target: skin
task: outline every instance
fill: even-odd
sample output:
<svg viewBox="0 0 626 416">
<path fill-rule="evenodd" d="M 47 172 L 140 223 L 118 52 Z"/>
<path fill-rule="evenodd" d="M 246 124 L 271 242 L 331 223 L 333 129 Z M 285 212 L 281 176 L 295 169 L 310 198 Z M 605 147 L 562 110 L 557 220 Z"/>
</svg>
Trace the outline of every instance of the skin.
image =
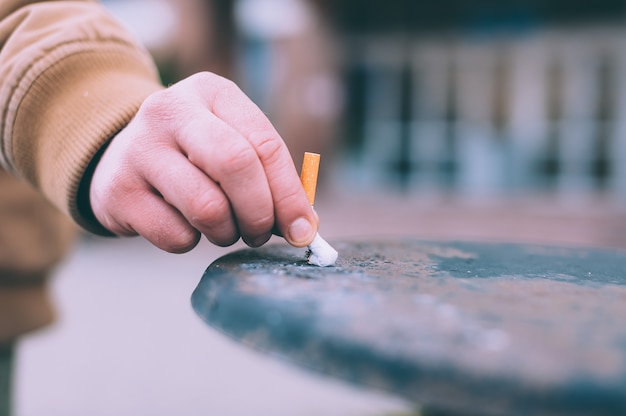
<svg viewBox="0 0 626 416">
<path fill-rule="evenodd" d="M 233 82 L 211 73 L 204 72 L 193 75 L 147 98 L 132 121 L 112 140 L 95 169 L 90 188 L 90 200 L 95 217 L 110 231 L 121 236 L 140 235 L 156 246 L 168 252 L 183 253 L 195 247 L 202 235 L 217 246 L 228 246 L 242 238 L 246 244 L 255 247 L 266 243 L 273 233 L 282 236 L 293 246 L 302 247 L 312 243 L 320 222 L 308 201 L 285 143 L 265 115 Z"/>
</svg>

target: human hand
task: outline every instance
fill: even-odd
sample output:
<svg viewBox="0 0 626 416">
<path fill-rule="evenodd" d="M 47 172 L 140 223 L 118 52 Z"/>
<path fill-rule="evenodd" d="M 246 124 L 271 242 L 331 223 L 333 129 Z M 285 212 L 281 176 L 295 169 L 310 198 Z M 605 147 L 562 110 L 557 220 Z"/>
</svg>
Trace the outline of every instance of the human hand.
<svg viewBox="0 0 626 416">
<path fill-rule="evenodd" d="M 267 242 L 273 232 L 283 236 L 292 245 L 303 248 L 313 240 L 320 222 L 306 197 L 287 147 L 266 116 L 234 83 L 211 73 L 199 73 L 147 98 L 132 121 L 114 137 L 97 164 L 90 186 L 90 203 L 96 218 L 105 228 L 118 235 L 140 235 L 167 252 L 186 252 L 196 246 L 202 234 L 215 244 L 225 247 L 234 243 L 241 237 L 249 246 L 259 246 Z"/>
</svg>

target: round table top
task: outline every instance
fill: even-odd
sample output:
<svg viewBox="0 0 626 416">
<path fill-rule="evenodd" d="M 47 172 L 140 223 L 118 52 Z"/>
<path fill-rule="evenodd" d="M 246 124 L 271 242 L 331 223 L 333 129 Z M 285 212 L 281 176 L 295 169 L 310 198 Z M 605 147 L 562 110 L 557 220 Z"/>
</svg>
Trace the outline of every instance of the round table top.
<svg viewBox="0 0 626 416">
<path fill-rule="evenodd" d="M 212 262 L 192 296 L 192 307 L 208 324 L 244 344 L 302 367 L 367 387 L 382 389 L 433 409 L 463 413 L 470 411 L 482 414 L 626 414 L 626 252 L 546 246 L 460 242 L 429 242 L 409 239 L 358 241 L 330 241 L 340 254 L 336 266 L 323 268 L 306 264 L 304 250 L 278 244 L 236 251 Z"/>
</svg>

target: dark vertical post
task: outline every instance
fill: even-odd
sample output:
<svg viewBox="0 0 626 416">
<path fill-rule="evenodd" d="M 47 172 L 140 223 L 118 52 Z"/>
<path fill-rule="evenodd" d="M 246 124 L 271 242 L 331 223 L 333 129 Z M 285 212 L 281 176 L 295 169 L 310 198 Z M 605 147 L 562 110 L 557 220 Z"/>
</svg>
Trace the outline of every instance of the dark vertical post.
<svg viewBox="0 0 626 416">
<path fill-rule="evenodd" d="M 409 186 L 409 180 L 411 172 L 413 168 L 413 162 L 411 159 L 411 141 L 412 105 L 412 90 L 413 86 L 411 68 L 409 64 L 405 63 L 402 68 L 401 73 L 401 85 L 400 122 L 400 144 L 398 157 L 395 168 L 397 173 L 398 181 L 402 191 L 407 191 Z"/>
<path fill-rule="evenodd" d="M 13 346 L 4 346 L 0 345 L 0 416 L 10 416 L 11 412 L 12 391 L 11 386 L 12 378 L 13 356 Z"/>
</svg>

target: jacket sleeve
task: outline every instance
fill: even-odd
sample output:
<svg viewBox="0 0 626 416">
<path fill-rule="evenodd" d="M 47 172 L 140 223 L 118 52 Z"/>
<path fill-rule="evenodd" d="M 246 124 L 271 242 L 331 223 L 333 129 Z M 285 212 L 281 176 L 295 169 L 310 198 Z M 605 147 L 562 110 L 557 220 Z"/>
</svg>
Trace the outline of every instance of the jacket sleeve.
<svg viewBox="0 0 626 416">
<path fill-rule="evenodd" d="M 58 207 L 73 218 L 75 222 L 92 233 L 107 234 L 79 200 L 79 189 L 91 162 L 105 144 L 130 121 L 145 98 L 150 94 L 162 88 L 154 62 L 146 51 L 134 41 L 130 34 L 96 1 L 35 1 L 3 0 L 0 5 L 0 163 L 4 169 L 30 182 Z"/>
</svg>

